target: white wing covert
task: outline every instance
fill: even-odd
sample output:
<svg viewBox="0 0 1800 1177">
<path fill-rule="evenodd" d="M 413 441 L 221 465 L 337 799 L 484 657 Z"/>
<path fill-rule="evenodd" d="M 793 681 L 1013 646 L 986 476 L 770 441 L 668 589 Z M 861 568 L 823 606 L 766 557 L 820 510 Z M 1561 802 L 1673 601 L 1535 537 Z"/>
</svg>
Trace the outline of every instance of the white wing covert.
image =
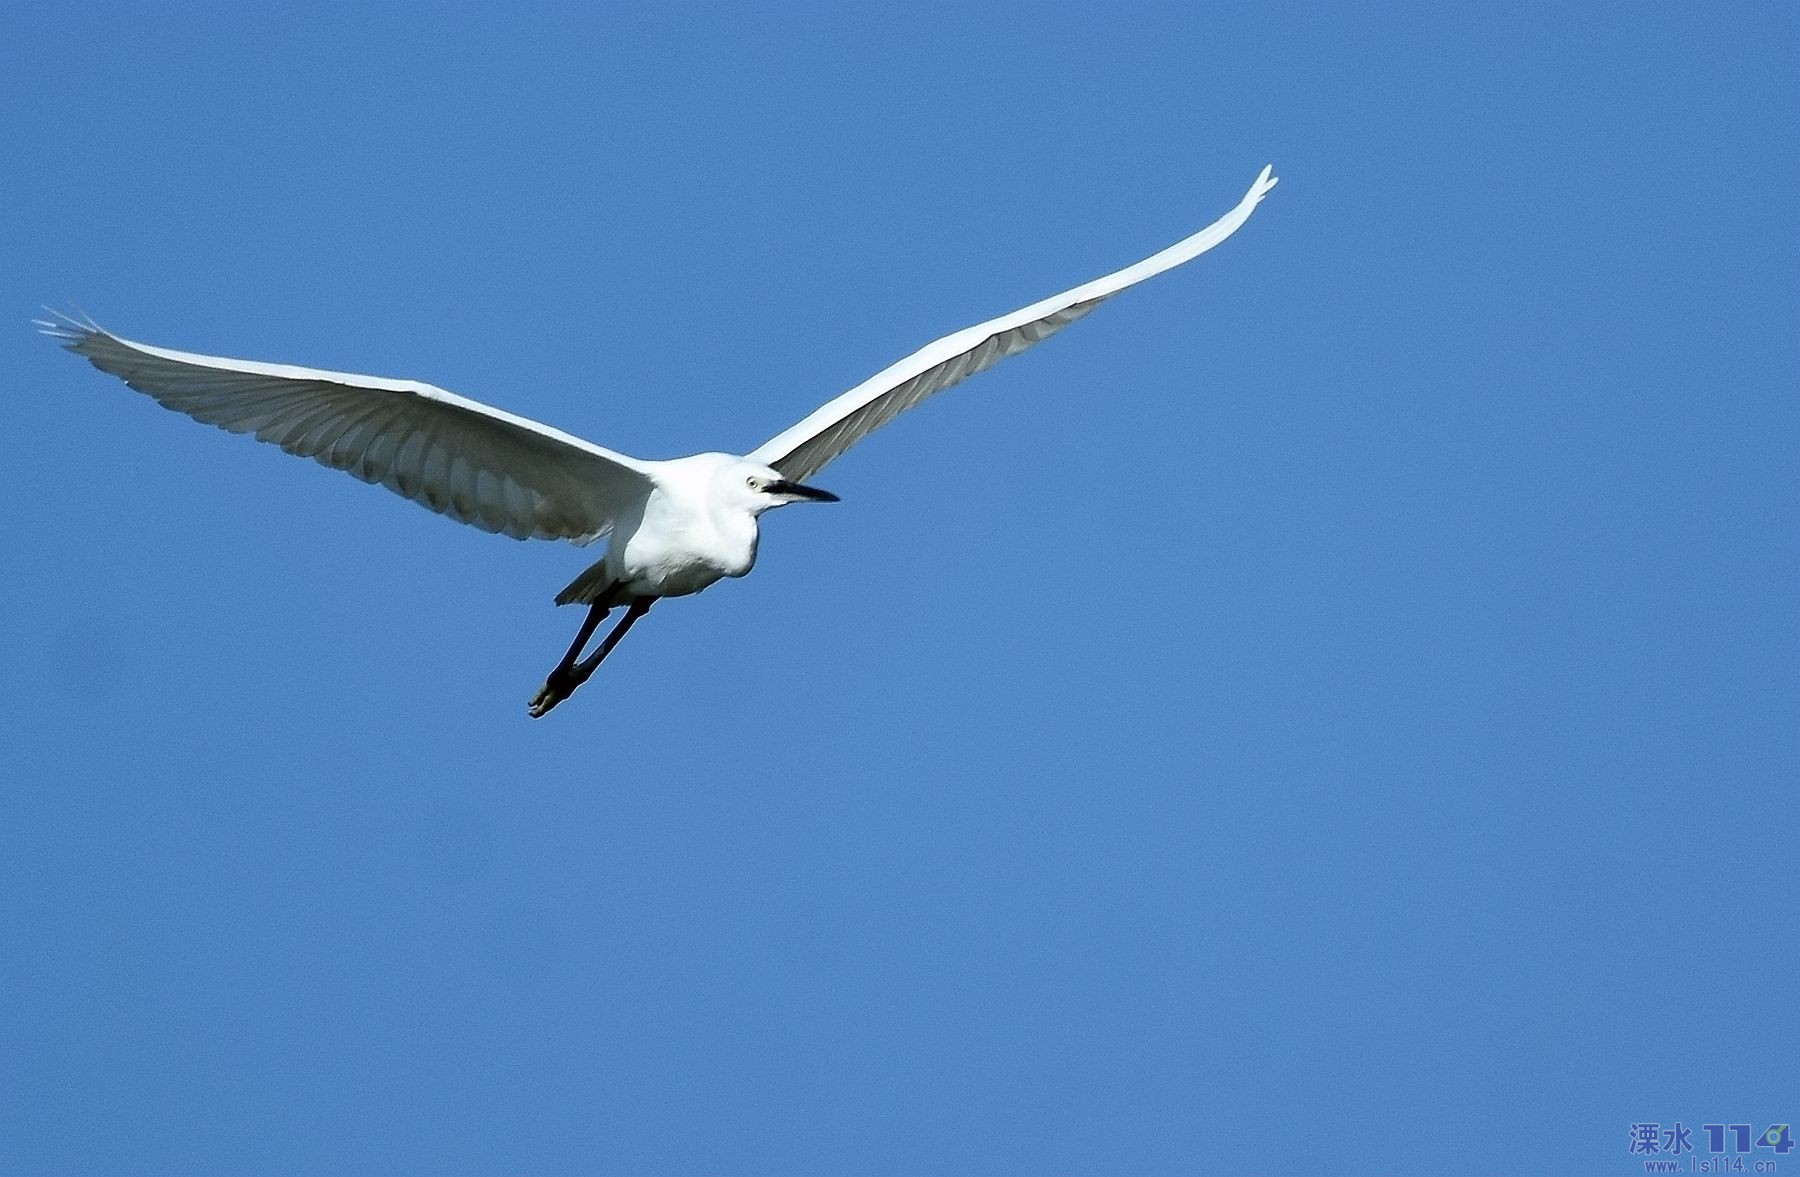
<svg viewBox="0 0 1800 1177">
<path fill-rule="evenodd" d="M 1267 166 L 1235 209 L 1214 224 L 1139 263 L 1008 314 L 939 339 L 838 397 L 747 455 L 798 481 L 806 479 L 887 421 L 931 396 L 1053 335 L 1116 293 L 1196 257 L 1224 241 L 1246 221 L 1257 204 L 1278 181 Z"/>
<path fill-rule="evenodd" d="M 618 514 L 647 493 L 651 485 L 640 463 L 554 429 L 422 383 L 185 353 L 128 341 L 89 322 L 67 320 L 38 325 L 72 351 L 168 408 L 232 432 L 243 433 L 387 488 L 434 511 L 485 530 L 520 538 L 565 539 L 584 544 L 607 534 Z"/>
</svg>

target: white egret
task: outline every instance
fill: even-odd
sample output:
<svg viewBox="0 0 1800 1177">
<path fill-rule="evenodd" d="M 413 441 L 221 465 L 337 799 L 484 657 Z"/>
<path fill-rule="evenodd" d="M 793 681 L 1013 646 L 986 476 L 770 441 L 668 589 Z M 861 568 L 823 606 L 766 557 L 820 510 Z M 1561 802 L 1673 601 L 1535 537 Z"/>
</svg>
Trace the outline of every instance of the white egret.
<svg viewBox="0 0 1800 1177">
<path fill-rule="evenodd" d="M 575 640 L 529 705 L 530 715 L 541 717 L 582 683 L 659 598 L 695 594 L 721 579 L 748 574 L 756 559 L 759 515 L 772 508 L 805 501 L 836 501 L 836 496 L 802 482 L 878 427 L 926 398 L 1045 339 L 1129 286 L 1197 257 L 1235 233 L 1277 181 L 1266 167 L 1237 206 L 1216 223 L 1135 265 L 935 341 L 840 396 L 744 456 L 710 452 L 662 462 L 632 458 L 538 423 L 422 383 L 193 354 L 131 342 L 84 320 L 39 321 L 44 332 L 166 407 L 235 433 L 244 433 L 384 487 L 459 521 L 516 538 L 565 539 L 580 545 L 611 537 L 605 554 L 557 595 L 556 603 L 590 606 Z M 589 657 L 580 657 L 601 619 L 621 605 L 626 614 Z"/>
</svg>

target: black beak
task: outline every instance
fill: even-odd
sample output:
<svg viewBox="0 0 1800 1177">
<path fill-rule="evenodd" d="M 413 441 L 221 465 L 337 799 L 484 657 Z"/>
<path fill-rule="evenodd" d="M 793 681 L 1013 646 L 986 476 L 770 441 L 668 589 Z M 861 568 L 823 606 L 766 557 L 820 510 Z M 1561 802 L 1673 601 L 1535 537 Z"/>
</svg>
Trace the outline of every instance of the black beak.
<svg viewBox="0 0 1800 1177">
<path fill-rule="evenodd" d="M 766 493 L 785 495 L 800 499 L 822 502 L 839 502 L 839 497 L 831 492 L 785 480 L 780 480 L 767 485 L 765 489 Z"/>
</svg>

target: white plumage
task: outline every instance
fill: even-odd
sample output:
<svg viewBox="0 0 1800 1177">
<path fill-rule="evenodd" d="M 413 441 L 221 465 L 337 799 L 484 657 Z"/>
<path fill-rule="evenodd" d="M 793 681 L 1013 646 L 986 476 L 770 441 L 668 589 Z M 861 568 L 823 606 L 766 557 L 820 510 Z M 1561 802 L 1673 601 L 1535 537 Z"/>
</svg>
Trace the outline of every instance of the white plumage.
<svg viewBox="0 0 1800 1177">
<path fill-rule="evenodd" d="M 661 462 L 631 458 L 539 423 L 422 383 L 187 353 L 124 340 L 86 319 L 39 323 L 68 348 L 167 407 L 233 432 L 245 433 L 382 486 L 454 519 L 517 538 L 565 539 L 579 544 L 611 536 L 606 555 L 557 596 L 558 602 L 592 606 L 575 642 L 532 703 L 532 714 L 541 716 L 580 684 L 657 598 L 695 593 L 724 577 L 742 576 L 755 564 L 758 515 L 776 505 L 835 497 L 800 484 L 885 422 L 933 395 L 1051 336 L 1115 293 L 1209 251 L 1238 229 L 1277 181 L 1266 167 L 1239 204 L 1218 222 L 1135 265 L 933 342 L 840 396 L 744 456 L 710 453 Z M 615 605 L 628 605 L 627 615 L 591 657 L 577 661 L 599 620 Z"/>
</svg>

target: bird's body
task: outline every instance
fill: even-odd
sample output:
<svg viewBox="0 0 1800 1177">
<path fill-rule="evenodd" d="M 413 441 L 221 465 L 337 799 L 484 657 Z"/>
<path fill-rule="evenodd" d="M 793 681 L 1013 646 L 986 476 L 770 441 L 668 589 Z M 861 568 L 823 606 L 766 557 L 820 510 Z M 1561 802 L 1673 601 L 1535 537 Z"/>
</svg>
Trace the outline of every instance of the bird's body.
<svg viewBox="0 0 1800 1177">
<path fill-rule="evenodd" d="M 721 494 L 716 484 L 727 478 L 742 486 L 744 480 L 732 478 L 732 472 L 744 459 L 721 453 L 707 453 L 662 463 L 637 519 L 620 519 L 615 532 L 627 538 L 613 543 L 599 565 L 611 580 L 636 596 L 671 597 L 695 594 L 721 579 L 746 575 L 755 563 L 759 534 L 758 515 Z"/>
<path fill-rule="evenodd" d="M 835 501 L 835 496 L 800 483 L 902 410 L 1055 333 L 1119 291 L 1199 255 L 1234 233 L 1276 181 L 1266 168 L 1238 206 L 1220 221 L 1142 262 L 930 344 L 837 398 L 745 456 L 709 452 L 666 461 L 639 460 L 427 384 L 174 351 L 128 341 L 83 320 L 40 324 L 76 352 L 166 406 L 230 431 L 245 433 L 382 486 L 462 522 L 518 538 L 551 538 L 586 543 L 609 537 L 606 553 L 558 595 L 557 604 L 587 604 L 590 612 L 573 644 L 530 706 L 540 716 L 577 687 L 657 599 L 697 594 L 721 579 L 748 574 L 757 559 L 759 516 L 768 509 L 801 501 Z M 579 659 L 599 620 L 619 605 L 628 613 L 592 656 Z"/>
</svg>

